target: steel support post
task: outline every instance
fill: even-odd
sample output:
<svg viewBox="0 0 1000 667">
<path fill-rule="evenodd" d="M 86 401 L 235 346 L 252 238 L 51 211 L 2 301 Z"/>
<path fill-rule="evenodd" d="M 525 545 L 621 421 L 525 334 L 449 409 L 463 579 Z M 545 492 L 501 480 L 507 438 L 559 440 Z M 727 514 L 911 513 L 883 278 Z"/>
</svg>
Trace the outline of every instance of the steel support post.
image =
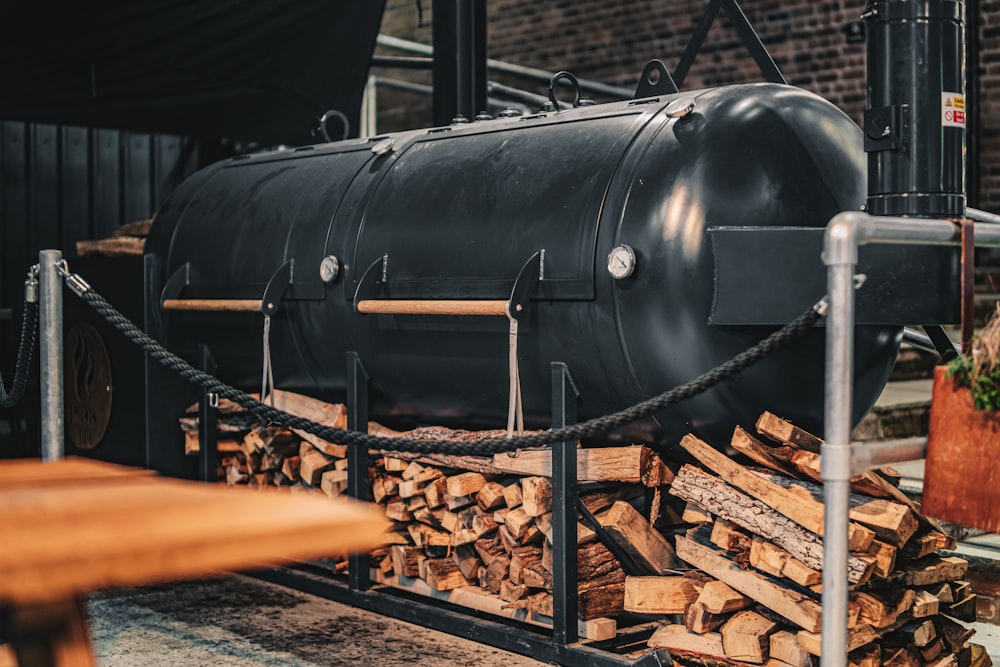
<svg viewBox="0 0 1000 667">
<path fill-rule="evenodd" d="M 571 440 L 552 444 L 553 513 L 552 517 L 553 575 L 553 640 L 557 645 L 574 644 L 579 638 L 578 629 L 577 508 L 577 456 L 576 443 Z M 576 405 L 578 393 L 566 365 L 561 362 L 551 362 L 552 429 L 562 428 L 576 422 Z"/>
<path fill-rule="evenodd" d="M 217 427 L 218 417 L 217 410 L 219 398 L 217 394 L 202 387 L 199 402 L 199 442 L 198 475 L 201 480 L 207 482 L 216 482 L 218 473 L 218 436 Z M 199 344 L 199 360 L 202 370 L 209 374 L 214 374 L 217 368 L 207 345 Z"/>
<path fill-rule="evenodd" d="M 852 394 L 853 320 L 854 296 L 853 279 L 857 250 L 852 259 L 824 257 L 828 270 L 829 312 L 827 326 L 825 431 L 825 443 L 822 447 L 822 474 L 824 485 L 824 556 L 822 574 L 823 606 L 821 652 L 822 667 L 846 667 L 848 600 L 847 564 L 848 560 L 848 520 L 852 451 L 850 440 Z"/>
<path fill-rule="evenodd" d="M 64 453 L 64 400 L 63 377 L 63 324 L 62 281 L 58 269 L 62 261 L 62 252 L 57 250 L 44 250 L 39 253 L 39 282 L 40 304 L 39 315 L 40 339 L 40 383 L 42 408 L 41 421 L 41 453 L 43 461 L 54 461 L 62 458 Z"/>
<path fill-rule="evenodd" d="M 368 376 L 357 353 L 349 350 L 346 355 L 347 387 L 346 407 L 347 411 L 347 429 L 364 433 L 368 433 Z M 353 443 L 348 446 L 348 496 L 363 501 L 368 501 L 370 493 L 368 479 L 368 448 L 361 444 Z M 364 591 L 370 587 L 370 559 L 368 553 L 350 554 L 348 564 L 348 578 L 350 588 L 355 591 Z"/>
</svg>

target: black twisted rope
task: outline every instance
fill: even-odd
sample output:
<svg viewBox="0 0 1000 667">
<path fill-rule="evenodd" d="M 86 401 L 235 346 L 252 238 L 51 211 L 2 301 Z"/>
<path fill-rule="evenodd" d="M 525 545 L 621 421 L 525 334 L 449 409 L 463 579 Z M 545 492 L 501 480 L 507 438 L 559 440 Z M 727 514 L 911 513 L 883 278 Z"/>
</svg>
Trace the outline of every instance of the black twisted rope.
<svg viewBox="0 0 1000 667">
<path fill-rule="evenodd" d="M 468 442 L 379 437 L 360 432 L 329 427 L 275 409 L 197 369 L 167 350 L 139 329 L 92 289 L 78 295 L 129 339 L 141 347 L 163 366 L 176 372 L 189 382 L 233 401 L 264 420 L 284 427 L 303 430 L 330 442 L 362 446 L 366 448 L 426 454 L 435 453 L 482 456 L 602 435 L 699 394 L 742 371 L 811 328 L 823 314 L 818 306 L 811 308 L 787 325 L 729 361 L 702 375 L 692 382 L 673 389 L 621 411 L 574 425 L 530 435 Z"/>
<path fill-rule="evenodd" d="M 9 408 L 20 402 L 24 395 L 36 343 L 38 327 L 38 302 L 25 301 L 22 319 L 21 337 L 16 362 L 13 382 L 9 394 L 5 389 L 3 378 L 0 373 L 0 407 Z"/>
</svg>

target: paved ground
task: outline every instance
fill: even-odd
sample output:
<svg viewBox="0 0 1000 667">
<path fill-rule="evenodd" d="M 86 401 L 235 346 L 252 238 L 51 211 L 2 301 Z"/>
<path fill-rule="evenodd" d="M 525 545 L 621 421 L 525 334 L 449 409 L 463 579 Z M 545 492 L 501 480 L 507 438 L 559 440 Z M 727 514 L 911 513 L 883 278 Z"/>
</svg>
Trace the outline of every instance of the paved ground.
<svg viewBox="0 0 1000 667">
<path fill-rule="evenodd" d="M 258 666 L 287 667 L 377 667 L 393 665 L 476 667 L 534 667 L 545 664 L 538 661 L 246 577 L 236 576 L 108 593 L 93 597 L 87 606 L 99 665 L 103 667 L 251 667 Z"/>
</svg>

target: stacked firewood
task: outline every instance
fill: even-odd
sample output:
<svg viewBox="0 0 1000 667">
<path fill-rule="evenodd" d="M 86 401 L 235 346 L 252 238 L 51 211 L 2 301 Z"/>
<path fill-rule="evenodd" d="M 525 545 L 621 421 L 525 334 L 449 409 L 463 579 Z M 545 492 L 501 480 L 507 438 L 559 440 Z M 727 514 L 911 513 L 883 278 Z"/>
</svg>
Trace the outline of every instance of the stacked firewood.
<svg viewBox="0 0 1000 667">
<path fill-rule="evenodd" d="M 766 412 L 757 423 L 757 437 L 737 427 L 730 444 L 748 462 L 743 465 L 690 434 L 679 443 L 700 464 L 668 468 L 655 453 L 643 446 L 578 449 L 579 502 L 596 518 L 596 525 L 578 515 L 578 595 L 582 637 L 604 640 L 616 634 L 615 618 L 623 612 L 664 615 L 669 622 L 654 633 L 649 646 L 669 649 L 676 659 L 703 664 L 817 665 L 820 648 L 824 509 L 818 438 Z M 372 576 L 381 583 L 530 623 L 549 624 L 553 606 L 551 450 L 529 450 L 486 457 L 370 452 L 371 495 L 395 524 L 383 547 L 371 553 Z M 967 562 L 943 553 L 956 547 L 953 539 L 898 488 L 899 474 L 885 467 L 853 478 L 849 517 L 849 665 L 915 667 L 954 665 L 984 667 L 992 663 L 983 648 L 968 642 L 973 632 L 959 622 L 975 620 L 975 598 L 965 577 Z M 305 433 L 261 426 L 230 405 L 220 408 L 220 455 L 229 484 L 275 485 L 339 495 L 347 489 L 347 448 Z M 346 425 L 345 407 L 278 390 L 274 398 L 276 407 L 340 429 Z M 473 441 L 502 434 L 429 427 L 406 432 L 408 438 Z M 389 437 L 400 434 L 370 422 L 368 431 Z M 181 423 L 189 431 L 197 426 L 189 415 Z M 198 438 L 187 437 L 190 451 Z"/>
<path fill-rule="evenodd" d="M 650 646 L 670 649 L 673 655 L 708 664 L 786 664 L 803 667 L 816 664 L 820 652 L 823 507 L 820 480 L 819 439 L 766 412 L 756 424 L 761 440 L 737 427 L 730 445 L 761 468 L 743 466 L 690 434 L 680 444 L 704 466 L 683 465 L 672 482 L 669 493 L 689 503 L 683 518 L 694 526 L 676 537 L 676 555 L 693 569 L 681 576 L 630 578 L 626 584 L 625 610 L 683 615 L 683 622 L 664 626 L 651 637 Z M 967 642 L 973 633 L 956 620 L 975 620 L 975 598 L 964 578 L 968 564 L 964 559 L 936 554 L 937 549 L 954 549 L 954 543 L 934 520 L 920 514 L 919 506 L 896 488 L 900 476 L 888 468 L 854 477 L 848 518 L 850 551 L 846 575 L 849 586 L 848 652 L 850 666 L 990 665 L 990 659 L 982 648 Z"/>
<path fill-rule="evenodd" d="M 233 485 L 294 487 L 298 489 L 319 489 L 331 496 L 344 494 L 347 483 L 347 445 L 330 443 L 307 432 L 265 425 L 235 403 L 222 398 L 218 407 L 217 438 L 220 465 L 218 477 Z M 346 412 L 343 404 L 332 404 L 295 393 L 276 390 L 273 397 L 265 399 L 277 408 L 334 428 L 346 428 Z M 196 405 L 190 407 L 179 421 L 185 436 L 185 453 L 196 454 L 199 450 L 197 409 Z M 372 432 L 390 434 L 394 432 L 371 423 Z"/>
<path fill-rule="evenodd" d="M 515 456 L 473 457 L 438 456 L 401 458 L 389 454 L 379 461 L 374 474 L 373 495 L 396 525 L 395 542 L 378 566 L 384 580 L 397 585 L 399 578 L 419 578 L 438 592 L 473 586 L 502 600 L 501 608 L 549 617 L 552 612 L 552 508 L 551 451 L 530 449 Z M 579 450 L 578 472 L 584 481 L 624 481 L 612 490 L 594 490 L 580 494 L 580 501 L 599 522 L 599 527 L 579 523 L 577 556 L 579 616 L 582 621 L 618 616 L 623 610 L 625 574 L 617 558 L 597 538 L 597 528 L 651 574 L 676 565 L 672 546 L 628 500 L 644 497 L 647 484 L 656 488 L 669 473 L 655 454 L 643 446 Z M 447 437 L 453 440 L 495 437 L 501 432 L 462 432 L 432 428 L 408 432 L 407 437 Z"/>
</svg>

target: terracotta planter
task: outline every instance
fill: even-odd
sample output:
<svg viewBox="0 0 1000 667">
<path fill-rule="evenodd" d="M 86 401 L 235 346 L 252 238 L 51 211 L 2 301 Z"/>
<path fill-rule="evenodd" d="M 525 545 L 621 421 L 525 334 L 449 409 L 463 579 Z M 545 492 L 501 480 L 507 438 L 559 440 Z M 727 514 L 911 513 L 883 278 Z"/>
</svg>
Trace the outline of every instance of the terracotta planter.
<svg viewBox="0 0 1000 667">
<path fill-rule="evenodd" d="M 1000 531 L 1000 414 L 974 409 L 970 389 L 956 385 L 955 378 L 946 378 L 947 367 L 938 365 L 935 370 L 929 427 L 922 510 L 928 515 L 951 522 L 995 532 Z"/>
</svg>

